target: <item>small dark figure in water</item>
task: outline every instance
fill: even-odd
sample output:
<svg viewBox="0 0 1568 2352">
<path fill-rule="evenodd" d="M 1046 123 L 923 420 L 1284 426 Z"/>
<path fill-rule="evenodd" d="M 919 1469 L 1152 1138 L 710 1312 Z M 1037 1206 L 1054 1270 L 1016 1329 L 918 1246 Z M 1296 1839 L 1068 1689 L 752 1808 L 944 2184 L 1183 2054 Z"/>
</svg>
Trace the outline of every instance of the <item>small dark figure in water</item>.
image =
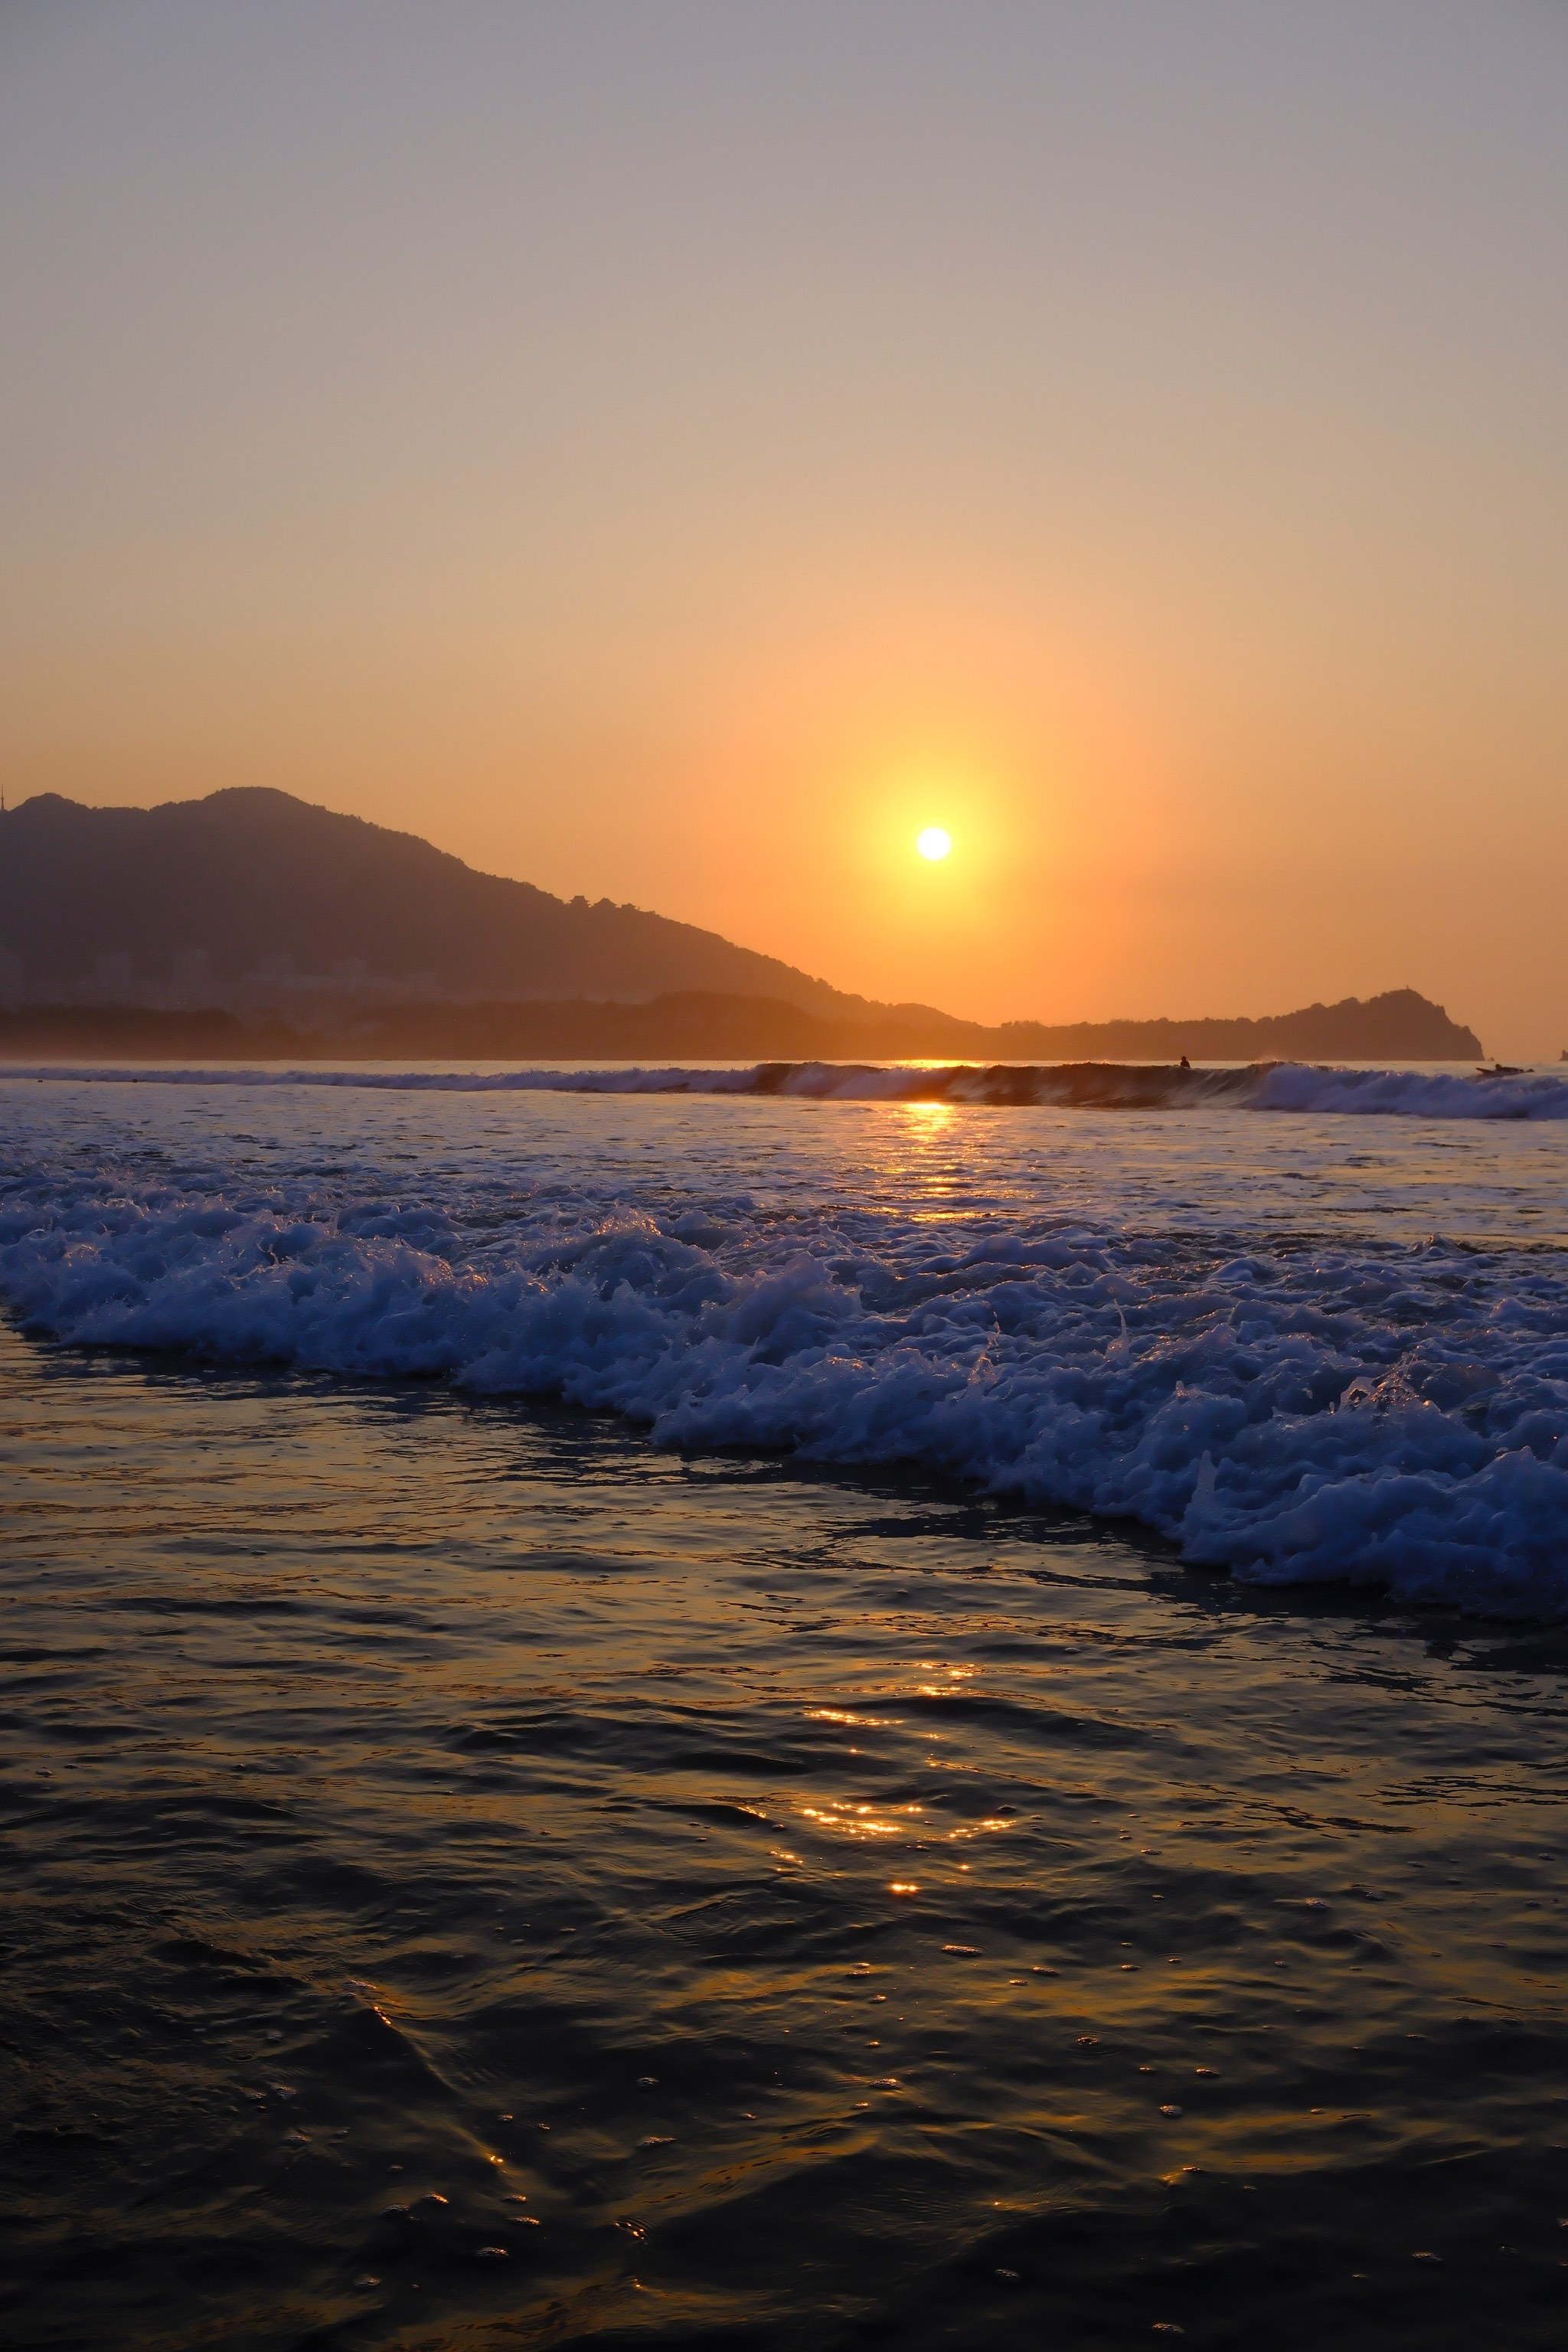
<svg viewBox="0 0 1568 2352">
<path fill-rule="evenodd" d="M 1182 1055 L 1180 1063 L 1180 1067 L 1184 1070 L 1190 1069 L 1191 1066 L 1189 1058 L 1185 1055 Z"/>
</svg>

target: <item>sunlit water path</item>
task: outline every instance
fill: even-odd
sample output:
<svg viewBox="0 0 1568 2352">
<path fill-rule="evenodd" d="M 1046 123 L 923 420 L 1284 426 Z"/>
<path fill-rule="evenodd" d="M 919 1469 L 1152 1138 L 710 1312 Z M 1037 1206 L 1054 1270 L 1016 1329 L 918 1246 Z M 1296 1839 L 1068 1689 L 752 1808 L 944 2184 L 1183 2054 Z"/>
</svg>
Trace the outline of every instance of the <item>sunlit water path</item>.
<svg viewBox="0 0 1568 2352">
<path fill-rule="evenodd" d="M 1133 2346 L 1179 2327 L 1194 2346 L 1556 2347 L 1568 2312 L 1564 1636 L 1538 1612 L 1512 1622 L 1300 1585 L 1267 1590 L 1181 1563 L 1174 1544 L 975 1488 L 915 1460 L 828 1469 L 764 1451 L 653 1445 L 636 1419 L 308 1362 L 250 1370 L 11 1332 L 0 1347 L 7 2182 L 0 2334 L 23 2347 L 709 2346 Z M 47 1087 L 10 1100 L 11 1209 L 73 1217 L 74 1314 L 205 1313 L 193 1342 L 215 1353 L 215 1300 L 320 1295 L 352 1213 L 420 1217 L 475 1293 L 551 1214 L 572 1232 L 636 1198 L 739 1286 L 762 1235 L 787 1227 L 791 1253 L 861 1216 L 862 1279 L 907 1282 L 925 1242 L 1085 1223 L 1157 1245 L 1166 1313 L 1185 1250 L 1199 1284 L 1244 1227 L 1252 1256 L 1333 1242 L 1362 1269 L 1365 1328 L 1398 1329 L 1387 1297 L 1469 1299 L 1464 1343 L 1549 1401 L 1555 1249 L 1560 1144 L 1545 1129 L 1435 1135 L 1242 1121 L 1236 1154 L 1192 1124 L 860 1106 L 341 1102 L 126 1104 Z M 253 1257 L 179 1256 L 159 1218 L 223 1196 Z M 1052 1266 L 898 1304 L 911 1331 L 941 1297 L 1044 1316 Z M 1473 1261 L 1482 1289 L 1373 1292 L 1385 1252 L 1420 1281 L 1431 1230 Z M 373 1254 L 381 1321 L 409 1302 Z M 657 1251 L 632 1305 L 669 1298 Z M 1513 1267 L 1544 1287 L 1509 1322 Z"/>
<path fill-rule="evenodd" d="M 1552 1635 L 1503 1637 L 1247 1597 L 1088 1534 L 952 1496 L 656 1455 L 610 1424 L 495 1406 L 39 1358 L 5 1346 L 7 2066 L 15 2095 L 5 2332 L 16 2345 L 1142 2342 L 1161 2321 L 1205 2344 L 1558 2343 L 1564 2308 L 1563 1649 Z"/>
</svg>

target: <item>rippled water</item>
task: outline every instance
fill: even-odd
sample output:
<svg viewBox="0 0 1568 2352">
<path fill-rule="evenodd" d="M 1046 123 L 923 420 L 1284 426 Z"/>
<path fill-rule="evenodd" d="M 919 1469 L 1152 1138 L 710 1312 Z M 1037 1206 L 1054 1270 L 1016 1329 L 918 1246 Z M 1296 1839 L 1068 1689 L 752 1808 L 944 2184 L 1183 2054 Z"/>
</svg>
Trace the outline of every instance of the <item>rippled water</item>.
<svg viewBox="0 0 1568 2352">
<path fill-rule="evenodd" d="M 1564 1634 L 1305 1590 L 1261 1591 L 1181 1564 L 1171 1546 L 896 1465 L 836 1471 L 767 1453 L 658 1448 L 626 1417 L 431 1384 L 56 1347 L 12 1330 L 0 1339 L 5 2068 L 10 2093 L 0 2335 L 20 2347 L 742 2347 L 1134 2345 L 1177 2327 L 1196 2346 L 1557 2346 L 1568 2297 L 1568 2051 L 1564 1996 Z M 1296 1197 L 1365 1265 L 1437 1227 L 1480 1252 L 1498 1299 L 1521 1226 L 1552 1227 L 1561 1146 L 1547 1131 L 1321 1138 L 1272 1122 L 1227 1161 L 1212 1133 L 1028 1114 L 745 1104 L 243 1103 L 102 1107 L 47 1088 L 10 1108 L 14 1183 L 101 1202 L 254 1189 L 300 1217 L 299 1189 L 363 1205 L 371 1169 L 508 1247 L 525 1207 L 638 1197 L 668 1221 L 745 1192 L 754 1228 L 883 1214 L 895 1227 L 1063 1214 L 1142 1234 L 1300 1234 Z"/>
</svg>

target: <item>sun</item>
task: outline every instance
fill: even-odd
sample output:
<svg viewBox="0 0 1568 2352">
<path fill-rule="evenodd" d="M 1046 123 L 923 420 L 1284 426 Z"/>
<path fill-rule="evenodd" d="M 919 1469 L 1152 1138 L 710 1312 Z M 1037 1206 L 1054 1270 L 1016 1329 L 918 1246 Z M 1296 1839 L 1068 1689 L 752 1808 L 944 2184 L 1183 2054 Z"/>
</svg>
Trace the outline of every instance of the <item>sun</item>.
<svg viewBox="0 0 1568 2352">
<path fill-rule="evenodd" d="M 929 826 L 918 835 L 915 845 L 922 857 L 931 861 L 940 861 L 948 856 L 952 846 L 951 835 L 940 826 Z"/>
</svg>

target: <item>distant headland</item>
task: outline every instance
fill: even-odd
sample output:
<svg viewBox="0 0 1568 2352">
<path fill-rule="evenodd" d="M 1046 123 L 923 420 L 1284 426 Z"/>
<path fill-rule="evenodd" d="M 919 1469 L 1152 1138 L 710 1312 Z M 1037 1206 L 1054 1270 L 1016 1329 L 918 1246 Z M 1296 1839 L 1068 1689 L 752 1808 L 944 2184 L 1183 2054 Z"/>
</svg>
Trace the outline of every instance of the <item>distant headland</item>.
<svg viewBox="0 0 1568 2352">
<path fill-rule="evenodd" d="M 1261 1018 L 977 1024 L 923 1005 L 862 999 L 713 933 L 626 905 L 561 899 L 525 883 L 483 875 L 423 841 L 265 789 L 241 789 L 151 809 L 91 808 L 47 793 L 0 817 L 0 1056 L 58 1057 L 691 1058 L 1076 1060 L 1473 1059 L 1483 1052 L 1476 1034 L 1410 989 Z"/>
</svg>

